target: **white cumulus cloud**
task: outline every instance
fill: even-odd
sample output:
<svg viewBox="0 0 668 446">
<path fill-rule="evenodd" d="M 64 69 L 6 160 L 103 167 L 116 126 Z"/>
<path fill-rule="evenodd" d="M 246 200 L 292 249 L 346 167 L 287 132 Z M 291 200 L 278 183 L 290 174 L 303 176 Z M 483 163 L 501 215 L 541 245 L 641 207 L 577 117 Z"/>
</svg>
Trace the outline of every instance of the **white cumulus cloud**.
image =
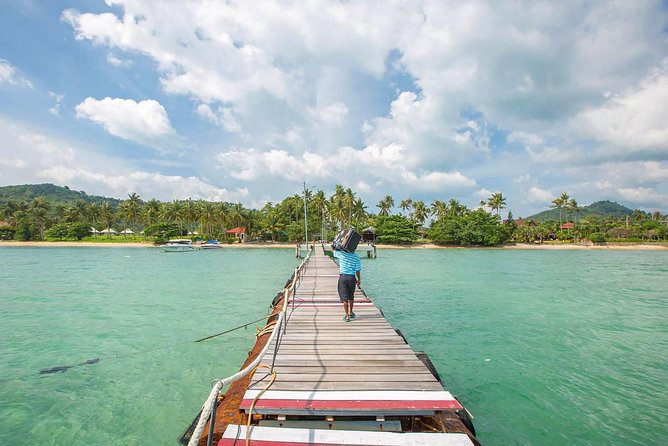
<svg viewBox="0 0 668 446">
<path fill-rule="evenodd" d="M 154 100 L 146 100 L 138 102 L 131 99 L 124 99 L 107 97 L 100 100 L 89 97 L 76 106 L 77 117 L 88 119 L 101 125 L 110 134 L 151 147 L 159 151 L 164 152 L 179 145 L 182 141 L 172 126 L 166 111 L 160 103 Z"/>
<path fill-rule="evenodd" d="M 348 113 L 348 109 L 344 103 L 338 102 L 321 108 L 317 110 L 319 117 L 326 123 L 337 125 L 341 123 Z"/>
<path fill-rule="evenodd" d="M 573 125 L 586 137 L 592 138 L 608 146 L 612 145 L 625 151 L 646 149 L 668 153 L 668 59 L 661 70 L 657 70 L 644 80 L 636 87 L 622 94 L 610 98 L 606 103 L 599 107 L 589 109 L 576 116 L 573 121 Z"/>
<path fill-rule="evenodd" d="M 23 76 L 17 68 L 13 66 L 6 60 L 0 58 L 0 84 L 3 83 L 13 86 L 33 88 L 32 83 L 28 79 Z"/>
<path fill-rule="evenodd" d="M 537 186 L 532 186 L 526 193 L 526 199 L 531 203 L 539 203 L 544 205 L 548 205 L 554 198 L 554 195 L 549 191 L 541 188 Z"/>
<path fill-rule="evenodd" d="M 247 149 L 236 149 L 218 154 L 217 158 L 221 169 L 228 171 L 230 176 L 238 180 L 251 181 L 271 177 L 278 178 L 292 182 L 296 182 L 308 175 L 311 179 L 324 179 L 354 184 L 359 182 L 358 178 L 363 178 L 367 181 L 379 181 L 388 185 L 399 185 L 415 190 L 435 192 L 449 190 L 468 190 L 476 185 L 476 181 L 457 171 L 410 170 L 404 162 L 409 156 L 405 149 L 400 145 L 380 146 L 373 145 L 360 150 L 349 147 L 341 147 L 335 154 L 324 156 L 306 151 L 301 155 L 292 155 L 282 150 L 261 151 L 253 148 Z"/>
<path fill-rule="evenodd" d="M 207 104 L 199 104 L 196 110 L 199 115 L 214 124 L 224 128 L 229 132 L 238 133 L 242 130 L 241 126 L 235 117 L 234 110 L 230 108 L 220 106 L 216 112 Z"/>
</svg>

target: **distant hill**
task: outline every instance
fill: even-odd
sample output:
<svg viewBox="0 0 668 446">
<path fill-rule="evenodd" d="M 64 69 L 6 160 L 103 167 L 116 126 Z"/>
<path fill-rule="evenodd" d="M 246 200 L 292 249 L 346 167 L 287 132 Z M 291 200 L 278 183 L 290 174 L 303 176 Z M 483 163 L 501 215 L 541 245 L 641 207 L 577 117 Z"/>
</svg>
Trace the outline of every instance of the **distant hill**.
<svg viewBox="0 0 668 446">
<path fill-rule="evenodd" d="M 580 211 L 577 218 L 581 218 L 594 215 L 605 218 L 610 216 L 618 218 L 623 218 L 633 213 L 633 210 L 614 202 L 606 200 L 595 202 L 588 206 L 580 207 Z M 547 210 L 525 218 L 537 221 L 549 221 L 547 220 L 559 221 L 559 209 L 554 208 L 554 209 Z M 565 209 L 562 209 L 562 219 L 566 220 L 567 213 Z"/>
<path fill-rule="evenodd" d="M 3 207 L 9 200 L 22 201 L 30 201 L 39 196 L 43 196 L 49 201 L 54 204 L 63 204 L 70 207 L 80 199 L 88 203 L 108 201 L 115 207 L 122 201 L 117 199 L 98 196 L 92 196 L 88 195 L 83 191 L 75 191 L 70 189 L 66 186 L 59 186 L 49 183 L 44 184 L 15 185 L 0 187 L 0 207 Z"/>
</svg>

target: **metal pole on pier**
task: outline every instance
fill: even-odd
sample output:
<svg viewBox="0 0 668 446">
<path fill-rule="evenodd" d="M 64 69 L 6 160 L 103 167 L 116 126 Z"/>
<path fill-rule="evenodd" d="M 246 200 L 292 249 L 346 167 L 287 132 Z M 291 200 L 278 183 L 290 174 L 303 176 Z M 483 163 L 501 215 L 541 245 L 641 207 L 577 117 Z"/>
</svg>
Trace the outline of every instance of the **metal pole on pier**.
<svg viewBox="0 0 668 446">
<path fill-rule="evenodd" d="M 305 214 L 304 219 L 305 231 L 306 251 L 308 254 L 309 248 L 308 234 L 307 215 L 307 209 L 306 190 L 305 181 L 303 182 L 304 196 L 304 210 Z"/>
</svg>

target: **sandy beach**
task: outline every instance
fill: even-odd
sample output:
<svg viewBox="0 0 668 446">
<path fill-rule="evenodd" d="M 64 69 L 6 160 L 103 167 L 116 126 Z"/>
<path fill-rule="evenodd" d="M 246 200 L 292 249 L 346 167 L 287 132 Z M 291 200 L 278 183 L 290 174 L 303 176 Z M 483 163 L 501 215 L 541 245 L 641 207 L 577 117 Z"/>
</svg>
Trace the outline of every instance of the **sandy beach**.
<svg viewBox="0 0 668 446">
<path fill-rule="evenodd" d="M 0 241 L 0 247 L 95 247 L 118 248 L 157 248 L 160 246 L 149 242 L 115 242 L 111 243 L 99 242 L 56 241 L 52 242 L 46 241 Z M 263 244 L 251 243 L 245 244 L 228 244 L 222 245 L 224 249 L 247 248 L 286 248 L 295 249 L 296 245 L 292 243 L 265 243 Z M 193 244 L 196 247 L 201 245 Z"/>
<path fill-rule="evenodd" d="M 668 250 L 668 243 L 656 243 L 639 244 L 631 243 L 613 243 L 601 245 L 567 244 L 509 244 L 497 247 L 486 248 L 443 246 L 432 244 L 395 245 L 388 244 L 376 245 L 378 250 L 393 249 L 488 249 L 533 250 Z M 0 241 L 0 247 L 95 247 L 118 248 L 155 248 L 159 246 L 148 242 L 122 242 L 116 243 L 94 242 L 59 241 L 55 242 L 43 241 L 30 241 L 26 242 L 16 241 Z M 295 249 L 296 245 L 292 243 L 280 243 L 251 243 L 223 245 L 223 249 Z"/>
</svg>

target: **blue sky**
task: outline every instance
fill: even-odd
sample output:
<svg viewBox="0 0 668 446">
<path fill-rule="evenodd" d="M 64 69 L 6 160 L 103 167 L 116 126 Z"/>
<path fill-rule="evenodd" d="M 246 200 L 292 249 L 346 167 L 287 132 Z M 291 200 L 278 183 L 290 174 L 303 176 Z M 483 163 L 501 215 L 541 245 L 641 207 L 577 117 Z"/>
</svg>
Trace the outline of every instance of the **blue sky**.
<svg viewBox="0 0 668 446">
<path fill-rule="evenodd" d="M 376 2 L 196 2 L 120 0 L 96 1 L 50 1 L 8 0 L 0 5 L 0 185 L 51 182 L 95 194 L 123 198 L 134 191 L 144 198 L 226 200 L 257 207 L 300 191 L 302 180 L 329 193 L 337 182 L 358 192 L 372 211 L 382 196 L 431 200 L 456 198 L 472 208 L 495 192 L 502 192 L 515 216 L 525 216 L 546 208 L 555 197 L 566 191 L 582 205 L 607 198 L 635 208 L 668 212 L 668 16 L 664 1 L 570 2 L 398 1 L 386 6 Z"/>
</svg>

